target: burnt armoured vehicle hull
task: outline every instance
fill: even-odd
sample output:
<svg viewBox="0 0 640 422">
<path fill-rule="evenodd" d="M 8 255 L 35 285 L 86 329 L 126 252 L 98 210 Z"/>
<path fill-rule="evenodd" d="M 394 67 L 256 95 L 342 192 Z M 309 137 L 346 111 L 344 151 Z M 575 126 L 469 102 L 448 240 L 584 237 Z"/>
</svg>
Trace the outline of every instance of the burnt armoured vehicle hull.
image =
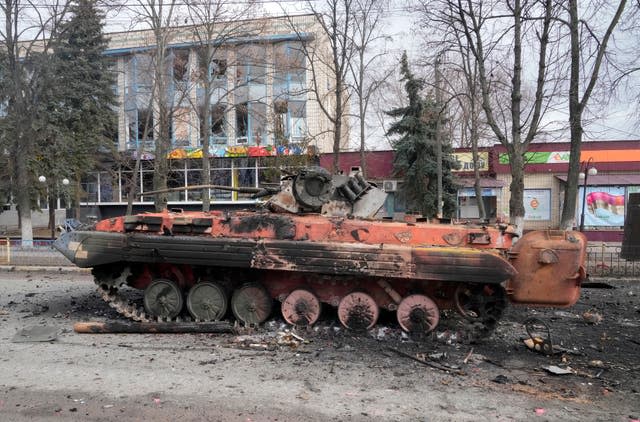
<svg viewBox="0 0 640 422">
<path fill-rule="evenodd" d="M 441 309 L 453 309 L 490 330 L 508 302 L 568 307 L 577 300 L 584 275 L 585 237 L 578 232 L 548 231 L 527 233 L 513 245 L 514 234 L 508 226 L 497 227 L 374 220 L 370 218 L 384 201 L 384 194 L 359 178 L 332 177 L 318 169 L 293 178 L 267 202 L 263 211 L 213 212 L 192 212 L 170 211 L 119 217 L 98 222 L 92 230 L 64 233 L 56 242 L 55 247 L 79 267 L 91 267 L 106 299 L 114 301 L 114 291 L 124 285 L 144 290 L 144 311 L 127 305 L 120 305 L 121 312 L 136 320 L 172 319 L 187 311 L 195 320 L 218 320 L 224 318 L 230 308 L 235 318 L 245 324 L 258 324 L 270 317 L 274 301 L 279 302 L 283 317 L 293 325 L 312 325 L 319 317 L 323 305 L 336 307 L 339 320 L 348 328 L 365 329 L 374 325 L 382 309 L 395 312 L 400 326 L 407 331 L 429 332 L 438 324 Z"/>
</svg>

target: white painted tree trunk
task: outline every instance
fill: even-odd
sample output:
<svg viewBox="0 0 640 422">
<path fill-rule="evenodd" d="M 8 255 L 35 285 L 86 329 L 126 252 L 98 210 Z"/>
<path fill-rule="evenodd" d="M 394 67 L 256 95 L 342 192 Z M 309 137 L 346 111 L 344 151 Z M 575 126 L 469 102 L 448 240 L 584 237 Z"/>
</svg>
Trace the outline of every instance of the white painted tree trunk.
<svg viewBox="0 0 640 422">
<path fill-rule="evenodd" d="M 519 216 L 515 217 L 511 217 L 511 224 L 514 226 L 516 234 L 520 237 L 514 237 L 514 243 L 521 237 L 523 233 L 524 217 L 525 216 Z"/>
<path fill-rule="evenodd" d="M 33 247 L 33 235 L 31 214 L 29 210 L 28 212 L 20 214 L 20 217 L 22 245 L 24 247 Z"/>
</svg>

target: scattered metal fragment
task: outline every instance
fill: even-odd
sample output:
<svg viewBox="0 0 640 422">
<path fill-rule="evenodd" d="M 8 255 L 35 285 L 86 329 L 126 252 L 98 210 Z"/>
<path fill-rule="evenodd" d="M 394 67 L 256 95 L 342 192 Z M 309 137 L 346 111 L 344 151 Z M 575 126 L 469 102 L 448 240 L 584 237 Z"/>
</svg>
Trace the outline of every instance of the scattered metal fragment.
<svg viewBox="0 0 640 422">
<path fill-rule="evenodd" d="M 473 354 L 474 349 L 472 347 L 465 357 L 463 361 L 464 364 L 468 364 L 467 363 L 469 359 Z"/>
<path fill-rule="evenodd" d="M 606 289 L 615 289 L 616 287 L 609 284 L 605 282 L 583 282 L 581 285 L 582 288 L 587 288 Z"/>
<path fill-rule="evenodd" d="M 448 367 L 432 362 L 430 362 L 425 359 L 415 356 L 391 347 L 386 348 L 402 356 L 413 360 L 422 364 L 451 374 L 460 375 L 466 375 L 464 372 L 457 368 L 452 368 Z"/>
<path fill-rule="evenodd" d="M 550 329 L 545 322 L 537 318 L 529 318 L 524 323 L 526 331 L 530 338 L 524 341 L 528 348 L 535 351 L 549 355 L 554 354 L 553 344 L 551 338 Z"/>
<path fill-rule="evenodd" d="M 497 375 L 493 380 L 492 378 L 492 382 L 499 384 L 505 384 L 509 382 L 509 378 L 506 376 L 502 374 L 499 374 L 501 375 Z"/>
<path fill-rule="evenodd" d="M 593 311 L 585 311 L 582 315 L 583 318 L 587 323 L 596 325 L 602 322 L 603 321 L 603 317 L 600 313 Z"/>
<path fill-rule="evenodd" d="M 40 326 L 30 326 L 22 329 L 17 332 L 12 339 L 13 344 L 14 343 L 43 342 L 47 342 L 56 340 L 58 336 L 60 331 L 58 327 Z"/>
<path fill-rule="evenodd" d="M 553 365 L 549 365 L 551 366 L 546 366 L 541 368 L 543 369 L 550 373 L 554 375 L 563 375 L 574 374 L 570 367 L 565 368 L 561 368 L 557 366 Z"/>
</svg>

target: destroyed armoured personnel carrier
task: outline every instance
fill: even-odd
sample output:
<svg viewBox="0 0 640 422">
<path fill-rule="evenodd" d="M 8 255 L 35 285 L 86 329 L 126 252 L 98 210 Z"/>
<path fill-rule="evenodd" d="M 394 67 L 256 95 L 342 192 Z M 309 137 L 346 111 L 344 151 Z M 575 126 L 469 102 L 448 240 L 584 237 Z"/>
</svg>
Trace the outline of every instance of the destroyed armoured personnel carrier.
<svg viewBox="0 0 640 422">
<path fill-rule="evenodd" d="M 428 333 L 438 325 L 441 310 L 452 309 L 487 329 L 492 328 L 508 303 L 554 306 L 570 306 L 578 299 L 584 272 L 586 240 L 580 232 L 552 230 L 529 232 L 517 240 L 513 228 L 507 225 L 436 224 L 419 221 L 394 221 L 373 219 L 385 201 L 386 193 L 366 181 L 360 176 L 333 176 L 321 167 L 311 167 L 285 179 L 280 188 L 258 192 L 258 196 L 271 196 L 255 211 L 184 212 L 179 210 L 125 216 L 98 221 L 90 230 L 79 230 L 62 234 L 54 246 L 78 267 L 91 268 L 103 296 L 124 315 L 138 321 L 158 320 L 171 321 L 188 314 L 196 321 L 213 321 L 225 318 L 231 312 L 242 324 L 253 325 L 264 322 L 278 305 L 285 320 L 293 325 L 309 325 L 317 322 L 323 306 L 336 307 L 339 321 L 350 329 L 366 329 L 375 325 L 381 310 L 394 311 L 403 330 Z M 124 285 L 144 290 L 144 310 L 122 301 L 116 291 Z"/>
</svg>

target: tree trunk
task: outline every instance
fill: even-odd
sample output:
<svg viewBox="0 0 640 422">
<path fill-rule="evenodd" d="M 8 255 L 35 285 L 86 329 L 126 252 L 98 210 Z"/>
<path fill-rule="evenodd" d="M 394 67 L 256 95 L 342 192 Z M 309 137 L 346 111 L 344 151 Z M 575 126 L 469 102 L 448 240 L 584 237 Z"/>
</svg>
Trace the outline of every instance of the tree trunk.
<svg viewBox="0 0 640 422">
<path fill-rule="evenodd" d="M 367 178 L 367 168 L 365 148 L 366 148 L 365 129 L 364 83 L 365 77 L 364 71 L 365 67 L 364 65 L 365 61 L 364 54 L 365 50 L 364 45 L 359 51 L 359 61 L 360 63 L 358 75 L 358 98 L 359 112 L 360 134 L 360 166 L 363 178 Z"/>
<path fill-rule="evenodd" d="M 336 109 L 333 139 L 333 173 L 338 173 L 340 169 L 339 166 L 339 159 L 341 142 L 342 122 L 342 92 L 341 94 L 342 87 L 340 82 L 337 82 L 336 89 Z"/>
<path fill-rule="evenodd" d="M 482 193 L 482 187 L 480 181 L 479 158 L 478 148 L 477 129 L 473 125 L 471 129 L 472 152 L 472 156 L 474 168 L 474 185 L 477 201 L 477 206 L 480 219 L 485 220 L 487 217 L 486 211 L 483 200 Z"/>
<path fill-rule="evenodd" d="M 365 122 L 364 109 L 362 101 L 360 99 L 360 122 L 359 120 L 360 126 L 360 166 L 362 175 L 365 179 L 367 176 L 366 148 L 365 131 Z"/>
<path fill-rule="evenodd" d="M 561 216 L 560 227 L 564 229 L 570 229 L 576 226 L 576 208 L 579 174 L 581 169 L 580 158 L 583 129 L 582 124 L 582 113 L 589 99 L 597 80 L 600 66 L 604 56 L 608 42 L 619 20 L 626 5 L 626 0 L 621 0 L 613 17 L 604 35 L 598 44 L 595 56 L 595 60 L 587 86 L 584 90 L 582 98 L 580 100 L 580 68 L 582 59 L 580 53 L 580 37 L 579 28 L 585 23 L 578 17 L 578 0 L 568 0 L 570 35 L 570 55 L 571 61 L 569 95 L 569 111 L 570 133 L 571 139 L 569 169 L 564 196 L 564 204 Z"/>
<path fill-rule="evenodd" d="M 78 173 L 76 173 L 75 199 L 75 205 L 74 203 L 75 211 L 75 216 L 76 220 L 80 221 L 81 217 L 81 205 L 80 207 L 81 199 L 81 180 L 80 182 L 81 175 Z"/>
<path fill-rule="evenodd" d="M 31 215 L 31 208 L 29 179 L 29 174 L 27 166 L 27 156 L 23 154 L 18 154 L 15 158 L 17 179 L 16 182 L 16 202 L 20 211 L 19 215 L 20 219 L 22 246 L 29 247 L 33 246 L 33 233 Z"/>
<path fill-rule="evenodd" d="M 55 222 L 56 200 L 56 196 L 55 189 L 51 187 L 48 191 L 48 218 L 49 216 L 48 228 L 50 229 L 51 239 L 55 239 L 55 226 L 56 228 Z"/>
<path fill-rule="evenodd" d="M 441 78 L 439 66 L 442 53 L 441 51 L 436 57 L 435 64 L 435 85 L 436 107 L 437 114 L 435 134 L 436 140 L 436 163 L 437 167 L 436 210 L 436 218 L 443 218 L 443 182 L 442 131 L 442 119 L 443 105 L 441 87 Z"/>
<path fill-rule="evenodd" d="M 510 198 L 509 205 L 510 223 L 516 226 L 516 232 L 521 235 L 523 231 L 523 227 L 525 211 L 523 199 L 524 195 L 524 161 L 523 154 L 516 146 L 509 155 L 512 178 L 510 185 Z"/>
<path fill-rule="evenodd" d="M 202 184 L 207 185 L 211 185 L 211 179 L 209 153 L 209 149 L 211 129 L 211 123 L 210 119 L 211 109 L 212 85 L 212 77 L 210 69 L 213 53 L 211 45 L 207 45 L 205 58 L 210 62 L 205 64 L 205 77 L 203 81 L 204 94 L 203 105 L 200 118 L 203 119 L 203 129 L 200 135 L 202 142 Z M 210 212 L 210 189 L 202 189 L 202 212 Z M 204 64 L 198 64 L 201 66 Z"/>
</svg>

